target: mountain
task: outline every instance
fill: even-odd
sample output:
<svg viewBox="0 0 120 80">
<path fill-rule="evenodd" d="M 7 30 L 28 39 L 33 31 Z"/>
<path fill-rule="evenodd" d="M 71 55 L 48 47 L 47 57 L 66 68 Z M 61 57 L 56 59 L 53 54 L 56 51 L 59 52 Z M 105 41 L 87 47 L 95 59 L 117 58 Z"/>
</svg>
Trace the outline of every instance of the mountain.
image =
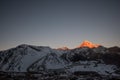
<svg viewBox="0 0 120 80">
<path fill-rule="evenodd" d="M 76 48 L 84 47 L 95 48 L 101 45 L 96 44 L 93 44 L 92 42 L 86 40 L 84 41 L 80 44 L 81 45 Z"/>
<path fill-rule="evenodd" d="M 67 47 L 63 47 L 59 48 L 56 49 L 60 50 L 69 50 L 69 48 Z"/>
<path fill-rule="evenodd" d="M 120 53 L 120 48 L 116 46 L 108 48 L 109 52 L 116 53 Z"/>
<path fill-rule="evenodd" d="M 25 72 L 27 68 L 27 66 L 28 68 L 30 64 L 34 62 L 40 58 L 41 58 L 51 52 L 51 48 L 47 47 L 37 46 L 39 47 L 35 46 L 34 46 L 23 44 L 21 45 L 20 45 L 15 48 L 10 49 L 5 51 L 1 51 L 0 54 L 0 60 L 1 58 L 0 63 L 0 69 L 4 71 L 16 71 Z"/>
<path fill-rule="evenodd" d="M 36 78 L 41 78 L 37 80 L 46 80 L 52 80 L 54 79 L 52 78 L 57 78 L 57 80 L 60 80 L 64 77 L 65 80 L 70 80 L 74 78 L 77 78 L 73 80 L 81 79 L 82 75 L 85 79 L 90 77 L 91 78 L 94 80 L 93 78 L 98 78 L 95 80 L 101 80 L 104 78 L 120 78 L 120 54 L 119 47 L 115 47 L 107 48 L 103 46 L 97 46 L 91 42 L 85 41 L 78 47 L 73 49 L 64 49 L 66 50 L 60 49 L 53 49 L 49 47 L 43 46 L 37 46 L 24 44 L 17 46 L 17 47 L 2 51 L 0 51 L 0 76 L 3 75 L 5 76 L 8 75 L 17 79 L 19 78 L 17 77 L 21 75 L 17 73 L 21 73 L 22 78 L 23 76 L 28 78 L 28 76 L 31 78 L 31 75 L 35 77 Z M 16 75 L 13 76 L 13 71 Z M 89 77 L 85 77 L 86 74 Z M 30 75 L 27 75 L 26 77 L 26 74 L 30 74 Z M 0 79 L 2 79 L 1 76 Z M 92 74 L 92 78 L 91 76 Z"/>
</svg>

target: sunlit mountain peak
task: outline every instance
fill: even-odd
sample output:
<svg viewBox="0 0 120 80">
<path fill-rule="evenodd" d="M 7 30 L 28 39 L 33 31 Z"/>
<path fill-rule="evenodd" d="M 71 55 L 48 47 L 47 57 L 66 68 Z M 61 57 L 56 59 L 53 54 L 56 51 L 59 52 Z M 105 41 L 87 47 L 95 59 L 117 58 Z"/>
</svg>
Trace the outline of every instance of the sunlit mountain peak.
<svg viewBox="0 0 120 80">
<path fill-rule="evenodd" d="M 101 45 L 95 44 L 87 40 L 85 40 L 76 48 L 84 47 L 95 48 L 99 46 Z"/>
<path fill-rule="evenodd" d="M 69 48 L 65 46 L 63 47 L 57 49 L 59 50 L 69 50 Z"/>
</svg>

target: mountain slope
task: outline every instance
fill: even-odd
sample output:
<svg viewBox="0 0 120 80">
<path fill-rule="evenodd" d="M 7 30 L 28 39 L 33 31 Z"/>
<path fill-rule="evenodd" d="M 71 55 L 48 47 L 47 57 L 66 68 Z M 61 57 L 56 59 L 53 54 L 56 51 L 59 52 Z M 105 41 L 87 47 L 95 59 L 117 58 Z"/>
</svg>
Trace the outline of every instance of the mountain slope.
<svg viewBox="0 0 120 80">
<path fill-rule="evenodd" d="M 51 50 L 49 47 L 39 47 L 27 45 L 22 45 L 18 46 L 16 48 L 10 49 L 9 50 L 0 52 L 0 59 L 1 57 L 0 65 L 0 69 L 6 71 L 24 71 L 22 72 L 26 71 L 27 67 L 32 63 L 42 57 L 48 54 Z"/>
<path fill-rule="evenodd" d="M 65 67 L 65 65 L 66 65 L 64 60 L 60 58 L 61 57 L 57 54 L 52 52 L 50 53 L 49 53 L 45 56 L 41 58 L 35 62 L 31 65 L 29 66 L 28 71 L 36 71 L 34 72 L 38 71 L 37 72 L 50 70 L 51 69 L 61 69 Z"/>
</svg>

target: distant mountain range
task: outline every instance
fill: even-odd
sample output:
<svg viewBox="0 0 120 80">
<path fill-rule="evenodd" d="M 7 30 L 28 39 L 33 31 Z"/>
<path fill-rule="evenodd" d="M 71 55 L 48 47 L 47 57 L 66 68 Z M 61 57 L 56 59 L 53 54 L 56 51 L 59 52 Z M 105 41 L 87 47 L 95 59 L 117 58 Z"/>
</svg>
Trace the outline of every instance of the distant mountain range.
<svg viewBox="0 0 120 80">
<path fill-rule="evenodd" d="M 80 74 L 84 72 L 95 72 L 96 74 L 112 77 L 110 76 L 120 77 L 120 49 L 119 47 L 115 47 L 107 48 L 100 45 L 94 44 L 88 41 L 84 41 L 81 45 L 73 49 L 68 49 L 67 47 L 55 49 L 49 48 L 51 47 L 40 46 L 36 46 L 24 44 L 17 46 L 17 47 L 2 51 L 0 51 L 0 71 L 7 72 L 29 72 L 46 73 L 52 73 L 63 74 L 63 73 L 67 75 L 72 74 L 73 76 L 75 73 Z M 80 76 L 74 75 L 77 76 L 76 78 L 80 78 Z"/>
<path fill-rule="evenodd" d="M 96 48 L 100 46 L 100 45 L 92 43 L 92 42 L 86 40 L 84 41 L 78 46 L 76 48 L 88 47 L 89 48 Z M 69 50 L 69 48 L 65 46 L 57 49 L 61 50 Z"/>
</svg>

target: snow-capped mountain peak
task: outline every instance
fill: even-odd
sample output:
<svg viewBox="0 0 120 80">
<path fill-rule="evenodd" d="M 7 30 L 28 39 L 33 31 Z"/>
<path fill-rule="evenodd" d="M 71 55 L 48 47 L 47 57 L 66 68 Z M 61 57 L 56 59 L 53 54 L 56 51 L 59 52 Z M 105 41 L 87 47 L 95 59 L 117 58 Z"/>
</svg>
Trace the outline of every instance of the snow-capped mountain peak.
<svg viewBox="0 0 120 80">
<path fill-rule="evenodd" d="M 92 43 L 92 42 L 86 40 L 82 42 L 77 48 L 85 47 L 92 48 L 96 48 L 100 46 L 100 45 Z"/>
</svg>

